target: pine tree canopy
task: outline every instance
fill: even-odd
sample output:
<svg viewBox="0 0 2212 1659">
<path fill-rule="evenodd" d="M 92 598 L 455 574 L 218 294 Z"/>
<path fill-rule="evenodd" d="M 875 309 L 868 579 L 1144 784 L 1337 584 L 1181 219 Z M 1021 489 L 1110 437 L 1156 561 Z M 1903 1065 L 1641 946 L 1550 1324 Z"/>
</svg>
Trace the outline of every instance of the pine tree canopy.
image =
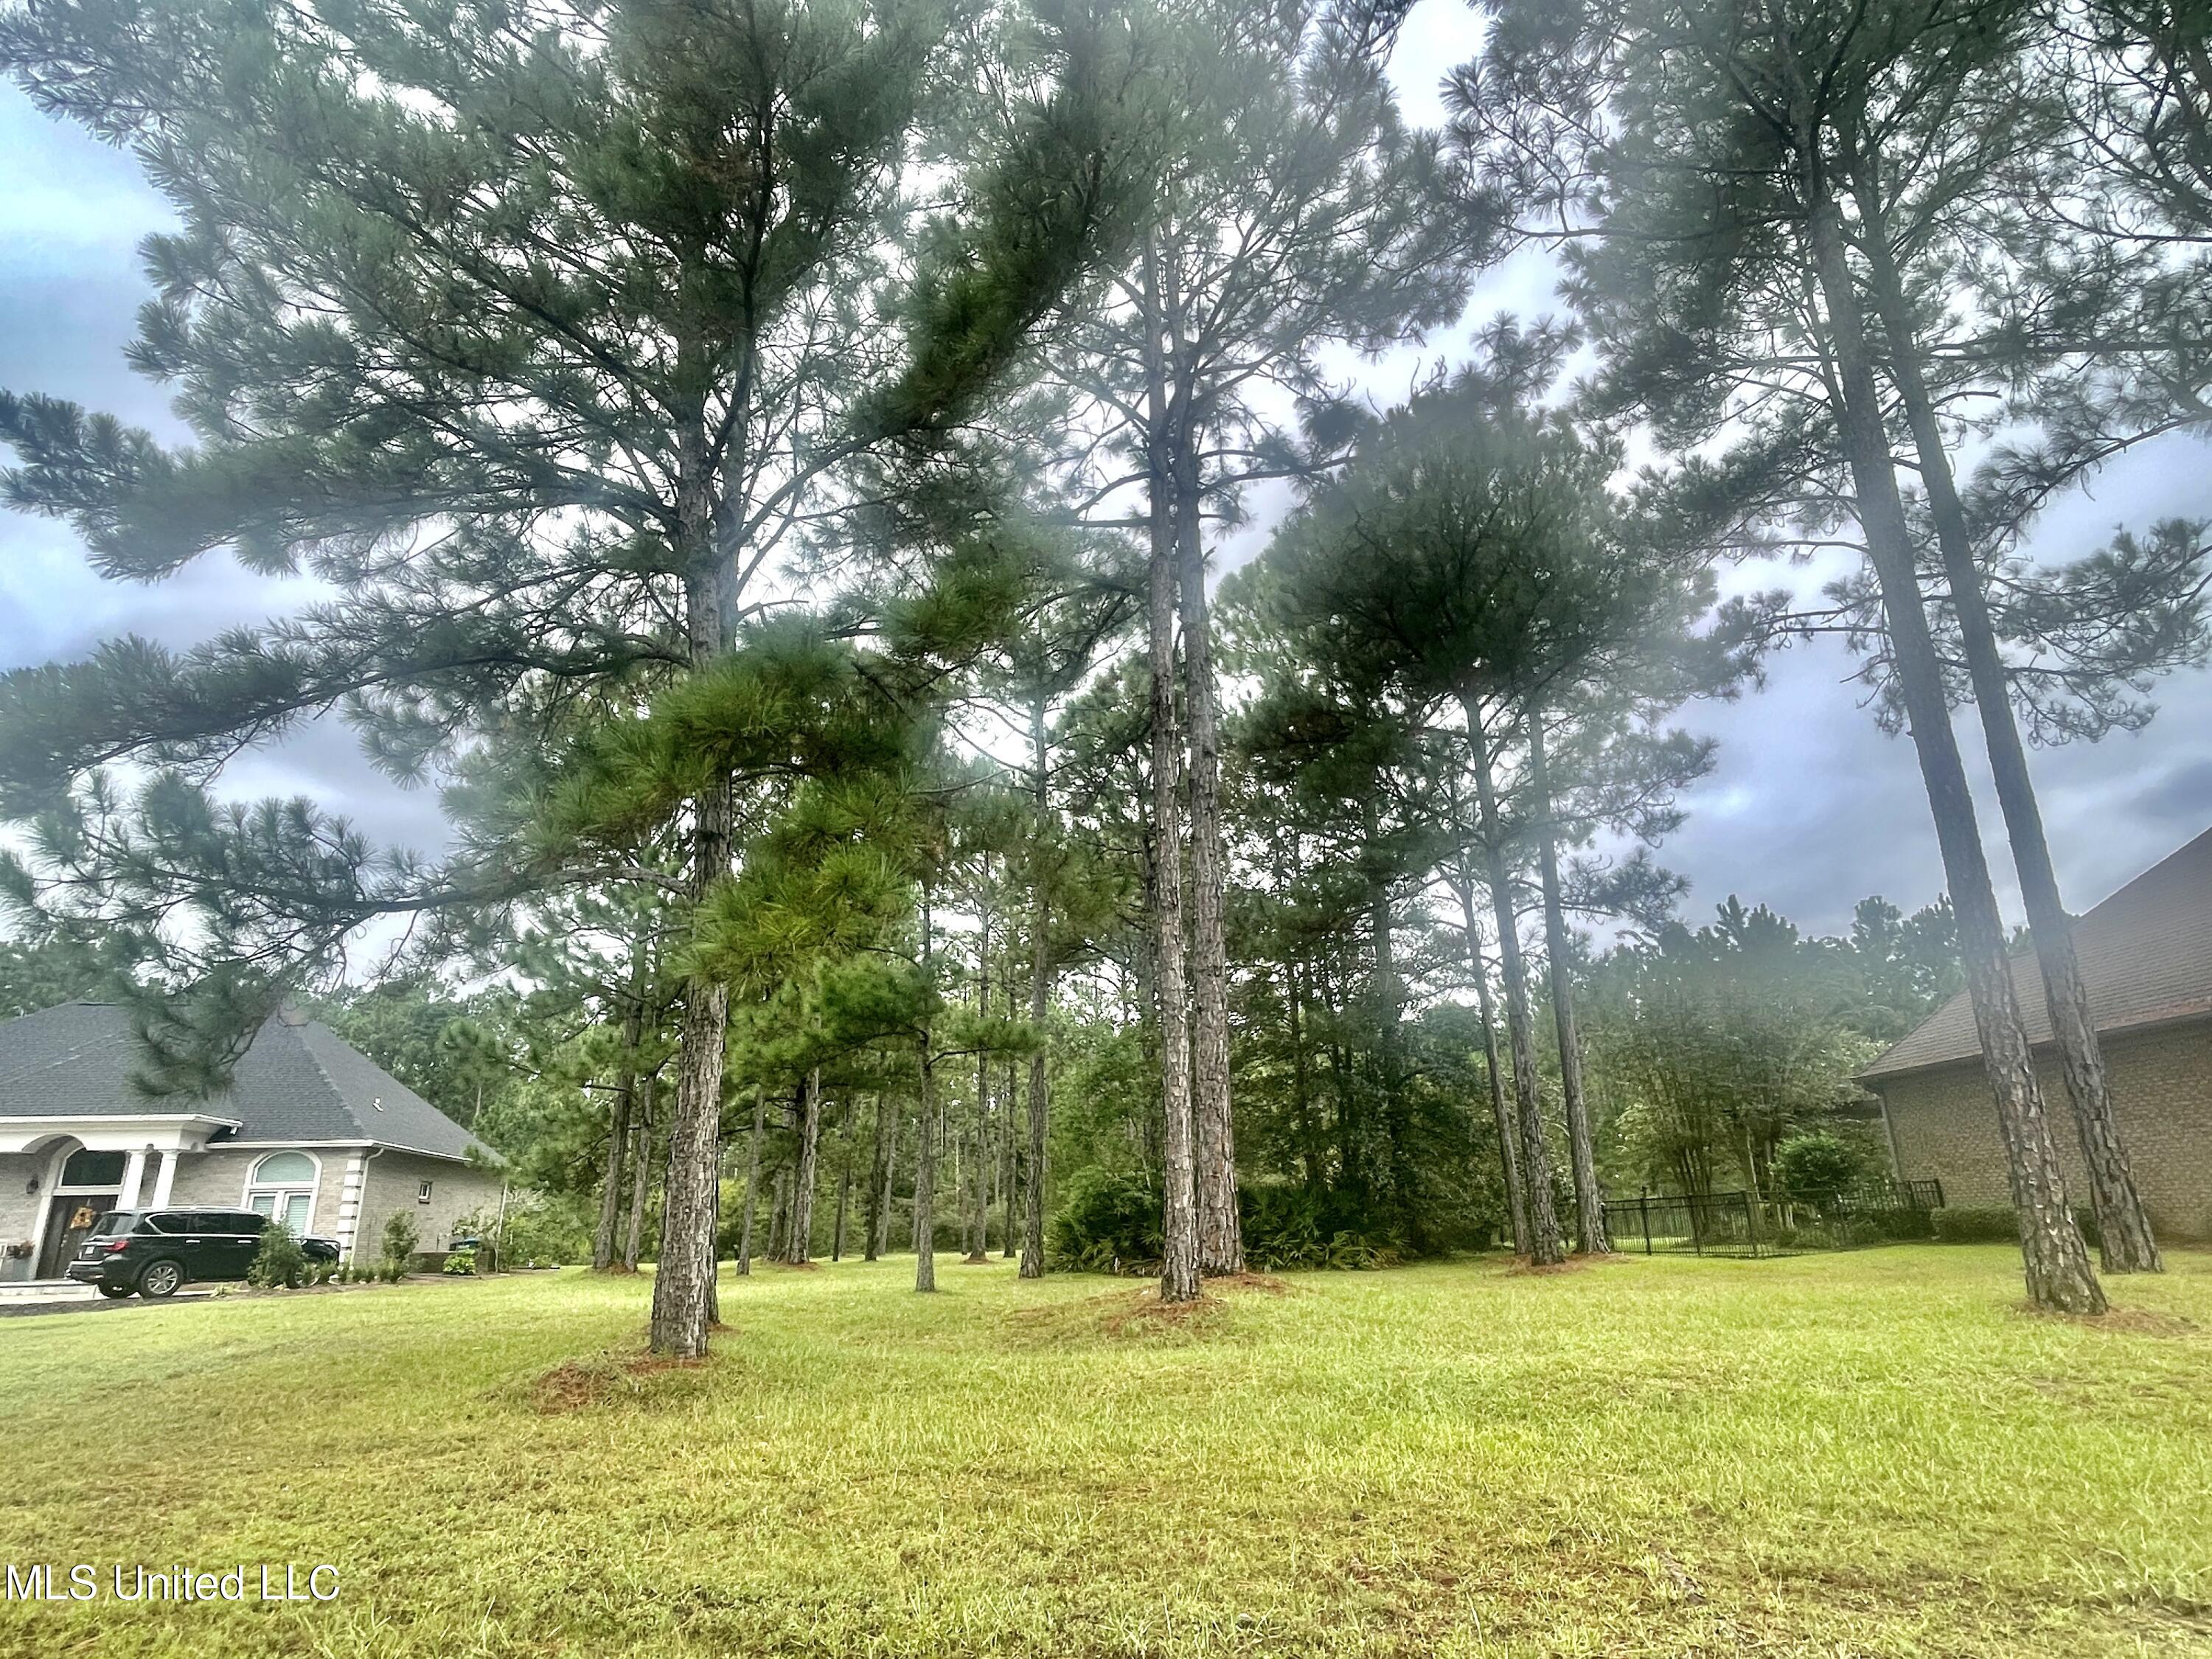
<svg viewBox="0 0 2212 1659">
<path fill-rule="evenodd" d="M 347 931 L 382 911 L 498 897 L 548 872 L 505 847 L 443 868 L 377 848 L 305 803 L 230 804 L 215 787 L 234 754 L 336 712 L 385 770 L 410 781 L 481 769 L 483 748 L 558 750 L 567 732 L 730 649 L 780 548 L 839 507 L 853 463 L 881 445 L 945 442 L 1124 229 L 1133 146 L 1117 110 L 1129 44 L 1113 18 L 1064 7 L 1036 15 L 919 0 L 771 4 L 343 4 L 308 15 L 254 5 L 92 3 L 26 5 L 0 19 L 0 58 L 43 106 L 133 149 L 182 222 L 144 246 L 157 297 L 143 312 L 132 365 L 170 386 L 194 441 L 180 448 L 33 392 L 0 392 L 9 502 L 69 520 L 107 575 L 152 582 L 219 549 L 256 572 L 312 574 L 334 597 L 179 652 L 133 637 L 0 684 L 0 810 L 37 821 L 40 856 L 12 869 L 16 892 L 133 927 L 149 961 L 173 979 L 222 958 L 282 978 L 329 966 Z M 980 81 L 978 65 L 1002 49 L 1020 72 Z M 189 939 L 158 920 L 190 908 Z"/>
</svg>

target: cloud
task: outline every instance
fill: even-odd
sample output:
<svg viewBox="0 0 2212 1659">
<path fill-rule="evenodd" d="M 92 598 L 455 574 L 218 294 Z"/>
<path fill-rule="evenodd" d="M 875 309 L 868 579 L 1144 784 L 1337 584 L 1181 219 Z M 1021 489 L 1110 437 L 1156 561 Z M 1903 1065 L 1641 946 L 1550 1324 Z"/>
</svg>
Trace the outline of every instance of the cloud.
<svg viewBox="0 0 2212 1659">
<path fill-rule="evenodd" d="M 1838 643 L 1826 640 L 1777 657 L 1765 690 L 1731 704 L 1692 705 L 1680 723 L 1721 739 L 1717 770 L 1688 794 L 1689 821 L 1660 855 L 1692 882 L 1688 909 L 1700 917 L 1731 892 L 1771 904 L 1805 927 L 1831 932 L 1847 924 L 1852 902 L 1872 891 L 1912 908 L 1941 892 L 1943 876 L 1911 744 L 1881 735 L 1848 679 L 1853 665 Z M 163 390 L 130 374 L 121 356 L 149 289 L 134 255 L 137 241 L 170 220 L 131 158 L 40 116 L 18 91 L 0 88 L 0 148 L 12 165 L 0 185 L 0 386 L 66 396 L 180 439 Z M 2033 760 L 2068 903 L 2081 910 L 2212 821 L 2212 672 L 2195 672 L 2159 687 L 2162 714 L 2146 732 L 2044 752 Z M 97 640 L 130 630 L 184 647 L 228 626 L 295 610 L 315 592 L 312 583 L 269 581 L 214 556 L 152 588 L 106 582 L 91 574 L 70 532 L 54 521 L 0 514 L 0 667 L 82 656 Z M 433 793 L 400 788 L 368 766 L 341 722 L 327 719 L 238 763 L 226 785 L 235 796 L 306 794 L 381 842 L 432 852 L 445 841 Z M 2174 438 L 2128 455 L 2045 515 L 2032 551 L 2074 557 L 2106 540 L 2116 521 L 2141 526 L 2162 514 L 2212 513 L 2212 474 L 2203 444 Z M 1466 322 L 1420 348 L 1340 365 L 1382 401 L 1396 399 L 1419 364 L 1461 350 L 1468 330 L 1503 309 L 1529 318 L 1554 308 L 1555 270 L 1540 255 L 1523 254 L 1484 276 Z M 1398 79 L 1413 120 L 1437 118 L 1437 76 L 1473 52 L 1480 23 L 1468 7 L 1416 8 L 1402 35 Z M 1991 865 L 2010 915 L 2020 912 L 1977 729 L 1969 717 L 1958 728 L 1977 789 Z M 1253 494 L 1254 522 L 1221 550 L 1224 568 L 1256 553 L 1290 492 L 1279 485 Z M 1759 567 L 1728 573 L 1730 587 L 1785 581 L 1808 590 L 1831 572 Z"/>
</svg>

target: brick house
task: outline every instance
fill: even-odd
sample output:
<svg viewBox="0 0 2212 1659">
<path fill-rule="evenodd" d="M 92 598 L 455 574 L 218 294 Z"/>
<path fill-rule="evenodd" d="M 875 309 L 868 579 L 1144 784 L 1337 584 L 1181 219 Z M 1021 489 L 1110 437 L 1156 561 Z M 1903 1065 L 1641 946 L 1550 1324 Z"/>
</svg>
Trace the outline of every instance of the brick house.
<svg viewBox="0 0 2212 1659">
<path fill-rule="evenodd" d="M 2207 831 L 2087 912 L 2075 925 L 2075 945 L 2108 1069 L 2116 1118 L 2154 1229 L 2166 1239 L 2212 1238 L 2212 830 Z M 1893 1157 L 1901 1178 L 1938 1177 L 1952 1206 L 2008 1205 L 2008 1169 L 1967 997 L 1962 991 L 1875 1061 L 1860 1078 L 1882 1100 Z M 2011 962 L 2014 982 L 2071 1194 L 2086 1206 L 2088 1188 L 2035 957 L 2025 950 Z"/>
<path fill-rule="evenodd" d="M 296 1232 L 334 1238 L 346 1258 L 376 1255 L 387 1218 L 402 1210 L 416 1218 L 419 1249 L 441 1251 L 462 1219 L 497 1205 L 503 1183 L 489 1148 L 321 1024 L 288 1012 L 269 1021 L 236 1067 L 231 1089 L 211 1099 L 148 1098 L 133 1086 L 134 1038 L 124 1008 L 78 1001 L 0 1023 L 0 1283 L 54 1277 L 98 1216 L 113 1208 L 191 1206 L 253 1209 L 281 1218 Z"/>
</svg>

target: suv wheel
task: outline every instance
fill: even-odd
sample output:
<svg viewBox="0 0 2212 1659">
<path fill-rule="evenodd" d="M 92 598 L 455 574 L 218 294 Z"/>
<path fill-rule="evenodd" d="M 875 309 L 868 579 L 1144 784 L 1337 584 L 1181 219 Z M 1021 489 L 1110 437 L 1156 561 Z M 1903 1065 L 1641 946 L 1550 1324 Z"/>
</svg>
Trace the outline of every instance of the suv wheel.
<svg viewBox="0 0 2212 1659">
<path fill-rule="evenodd" d="M 109 1299 L 125 1299 L 133 1293 L 132 1287 L 103 1283 L 97 1285 L 100 1295 Z"/>
<path fill-rule="evenodd" d="M 174 1261 L 163 1260 L 152 1262 L 142 1272 L 137 1286 L 140 1294 L 149 1299 L 161 1299 L 173 1295 L 184 1283 L 185 1276 L 181 1265 Z"/>
</svg>

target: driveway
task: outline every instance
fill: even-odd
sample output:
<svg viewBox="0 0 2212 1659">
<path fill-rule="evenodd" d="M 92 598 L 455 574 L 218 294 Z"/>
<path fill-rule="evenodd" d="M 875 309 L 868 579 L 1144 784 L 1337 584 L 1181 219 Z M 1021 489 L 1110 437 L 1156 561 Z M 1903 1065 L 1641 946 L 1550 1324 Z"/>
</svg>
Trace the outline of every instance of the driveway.
<svg viewBox="0 0 2212 1659">
<path fill-rule="evenodd" d="M 64 1283 L 43 1283 L 0 1285 L 0 1317 L 106 1310 L 149 1305 L 139 1297 L 108 1299 L 89 1286 Z M 171 1302 L 207 1298 L 213 1294 L 211 1287 L 186 1287 L 167 1300 Z"/>
</svg>

